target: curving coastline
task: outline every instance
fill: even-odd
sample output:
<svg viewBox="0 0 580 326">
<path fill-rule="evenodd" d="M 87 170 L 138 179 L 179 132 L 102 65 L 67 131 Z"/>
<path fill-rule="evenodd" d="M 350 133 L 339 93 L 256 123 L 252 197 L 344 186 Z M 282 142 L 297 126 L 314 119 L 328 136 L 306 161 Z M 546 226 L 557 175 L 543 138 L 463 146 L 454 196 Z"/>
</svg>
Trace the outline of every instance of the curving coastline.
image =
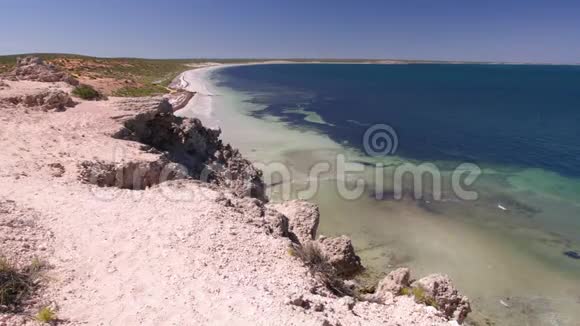
<svg viewBox="0 0 580 326">
<path fill-rule="evenodd" d="M 240 63 L 235 65 L 221 65 L 201 68 L 186 72 L 180 76 L 183 85 L 187 85 L 187 89 L 191 91 L 201 90 L 201 97 L 206 100 L 190 103 L 182 110 L 175 113 L 181 116 L 201 119 L 205 124 L 222 129 L 226 134 L 228 130 L 237 129 L 244 130 L 251 129 L 258 130 L 269 135 L 270 142 L 285 142 L 285 139 L 296 139 L 297 134 L 302 134 L 311 137 L 315 136 L 324 139 L 321 135 L 299 131 L 285 130 L 281 133 L 280 128 L 277 133 L 267 131 L 274 131 L 264 127 L 269 124 L 262 124 L 253 118 L 249 118 L 237 110 L 227 106 L 233 103 L 223 99 L 231 95 L 227 91 L 216 86 L 211 79 L 213 72 L 228 67 L 241 65 Z M 245 139 L 244 132 L 239 132 L 232 135 L 228 135 L 227 139 L 239 143 L 244 143 Z M 458 310 L 459 321 L 463 321 L 465 317 L 470 310 L 470 306 L 466 298 L 465 307 Z M 329 149 L 338 150 L 338 145 L 326 140 L 326 147 Z M 251 157 L 257 161 L 263 160 L 265 156 L 258 157 L 258 155 L 264 155 L 264 152 Z M 248 147 L 245 147 L 245 154 L 255 153 L 255 150 L 247 151 Z M 253 135 L 248 137 L 247 141 L 256 141 Z M 347 237 L 348 247 L 352 248 L 351 240 Z M 262 63 L 252 63 L 247 65 L 263 64 L 267 64 L 271 62 L 266 62 Z M 278 153 L 270 155 L 270 159 L 275 158 Z M 320 236 L 323 244 L 326 237 Z M 359 259 L 354 252 L 354 249 L 351 249 L 353 255 Z M 394 296 L 400 293 L 393 291 Z M 274 145 L 277 149 L 281 149 L 281 147 Z M 400 279 L 396 282 L 406 282 Z M 387 276 L 386 279 L 392 278 L 392 276 Z M 244 119 L 254 120 L 250 122 Z M 288 182 L 294 182 L 290 180 L 284 180 Z M 304 145 L 301 142 L 298 146 Z M 450 283 L 449 279 L 445 282 Z M 410 286 L 411 282 L 406 285 Z M 456 305 L 460 301 L 456 301 Z M 457 290 L 453 289 L 452 292 Z"/>
<path fill-rule="evenodd" d="M 219 139 L 219 131 L 206 128 L 198 120 L 177 118 L 169 101 L 160 97 L 120 99 L 94 102 L 75 99 L 75 107 L 65 107 L 59 112 L 44 109 L 33 103 L 4 101 L 4 94 L 24 96 L 49 90 L 70 94 L 71 87 L 67 84 L 20 80 L 4 82 L 9 92 L 0 92 L 0 114 L 4 127 L 0 135 L 1 146 L 0 181 L 7 186 L 0 188 L 0 236 L 11 250 L 1 253 L 20 261 L 37 255 L 48 262 L 42 298 L 25 306 L 25 314 L 0 311 L 0 321 L 9 324 L 35 324 L 28 316 L 45 303 L 72 324 L 155 325 L 167 323 L 220 325 L 233 323 L 259 325 L 285 324 L 308 325 L 443 325 L 461 322 L 467 312 L 464 299 L 444 276 L 432 276 L 413 283 L 407 270 L 390 274 L 375 293 L 357 293 L 358 283 L 329 276 L 356 274 L 362 267 L 347 237 L 314 239 L 319 223 L 319 212 L 315 205 L 300 201 L 269 203 L 256 191 L 257 172 L 236 150 Z M 423 302 L 426 297 L 401 295 L 401 290 L 418 286 L 423 286 L 431 301 Z M 319 248 L 323 266 L 303 254 L 309 244 Z M 19 228 L 19 241 L 13 240 L 14 225 L 22 225 L 29 216 L 35 228 Z M 202 172 L 209 166 L 211 178 L 203 179 Z"/>
<path fill-rule="evenodd" d="M 517 206 L 529 200 L 541 200 L 541 196 L 533 195 L 512 197 L 505 192 L 505 182 L 498 182 L 502 174 L 500 166 L 485 171 L 483 198 L 476 205 L 448 203 L 431 204 L 412 199 L 403 201 L 379 200 L 369 197 L 347 203 L 336 194 L 336 182 L 320 178 L 320 190 L 313 201 L 319 204 L 322 214 L 320 233 L 335 236 L 349 234 L 373 277 L 378 279 L 384 270 L 405 265 L 418 272 L 443 271 L 451 276 L 456 283 L 473 301 L 477 311 L 470 318 L 483 324 L 489 320 L 515 324 L 537 319 L 539 324 L 555 320 L 564 324 L 572 324 L 577 314 L 573 304 L 578 292 L 577 261 L 563 256 L 569 248 L 578 247 L 563 241 L 558 235 L 547 233 L 530 225 L 539 220 L 518 216 L 527 206 Z M 275 179 L 270 189 L 284 191 L 284 186 L 290 184 L 297 190 L 306 182 L 309 167 L 318 162 L 328 162 L 334 153 L 344 153 L 350 145 L 341 146 L 325 139 L 325 132 L 319 133 L 296 129 L 309 124 L 300 122 L 304 117 L 287 117 L 277 113 L 281 120 L 271 119 L 266 115 L 279 109 L 260 111 L 267 104 L 259 88 L 243 87 L 244 73 L 252 77 L 254 69 L 244 68 L 233 74 L 234 80 L 226 86 L 214 88 L 213 116 L 223 131 L 224 138 L 239 145 L 251 161 L 261 163 L 289 163 L 292 174 L 282 180 Z M 509 183 L 521 190 L 540 190 L 548 185 L 538 183 L 546 179 L 539 172 L 530 170 L 520 175 L 507 173 Z M 563 217 L 566 205 L 554 202 L 544 210 L 544 217 L 557 212 Z M 230 73 L 224 71 L 214 76 L 213 82 L 229 77 Z M 273 71 L 288 71 L 294 68 L 285 66 L 267 67 Z M 515 313 L 520 307 L 527 307 L 529 313 Z M 389 157 L 389 160 L 400 159 L 405 163 L 405 158 Z M 252 92 L 261 96 L 253 101 Z M 526 184 L 528 178 L 538 184 Z M 490 272 L 481 274 L 482 269 Z M 498 205 L 508 209 L 503 211 Z"/>
</svg>

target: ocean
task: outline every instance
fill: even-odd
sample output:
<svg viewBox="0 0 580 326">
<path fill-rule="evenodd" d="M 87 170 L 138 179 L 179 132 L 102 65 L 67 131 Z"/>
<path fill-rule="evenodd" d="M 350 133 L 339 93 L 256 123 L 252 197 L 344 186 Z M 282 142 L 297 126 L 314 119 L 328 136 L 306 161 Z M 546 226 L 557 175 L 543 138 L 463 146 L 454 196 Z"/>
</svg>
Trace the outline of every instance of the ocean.
<svg viewBox="0 0 580 326">
<path fill-rule="evenodd" d="M 350 236 L 367 269 L 364 278 L 375 280 L 396 267 L 410 266 L 415 278 L 439 272 L 448 274 L 473 303 L 470 323 L 481 325 L 578 325 L 580 316 L 580 193 L 580 66 L 461 64 L 266 64 L 227 67 L 213 71 L 210 79 L 215 97 L 213 113 L 223 130 L 223 136 L 266 172 L 282 165 L 291 171 L 268 179 L 274 200 L 306 196 L 320 206 L 322 215 L 319 234 Z M 422 187 L 418 195 L 412 173 L 402 177 L 396 170 L 406 164 L 412 167 L 429 167 L 438 173 L 419 177 Z M 360 168 L 351 174 L 337 173 L 339 155 Z M 347 191 L 356 187 L 358 180 L 363 180 L 362 192 L 355 198 L 346 198 L 338 182 L 345 183 Z M 331 161 L 330 171 L 312 176 L 313 165 Z M 465 166 L 477 172 L 472 180 L 465 180 Z M 384 132 L 375 139 L 368 135 L 377 130 Z M 317 184 L 312 192 L 308 187 L 316 178 Z M 462 192 L 476 195 L 476 199 L 463 196 Z"/>
</svg>

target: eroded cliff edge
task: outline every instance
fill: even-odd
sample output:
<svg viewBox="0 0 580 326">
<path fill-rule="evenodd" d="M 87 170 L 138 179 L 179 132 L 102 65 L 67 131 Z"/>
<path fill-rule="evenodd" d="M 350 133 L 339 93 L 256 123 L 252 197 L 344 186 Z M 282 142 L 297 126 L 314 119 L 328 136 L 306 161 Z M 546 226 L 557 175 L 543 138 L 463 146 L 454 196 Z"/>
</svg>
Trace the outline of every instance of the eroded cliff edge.
<svg viewBox="0 0 580 326">
<path fill-rule="evenodd" d="M 260 174 L 237 150 L 219 140 L 219 131 L 205 128 L 199 121 L 174 117 L 172 105 L 162 98 L 112 99 L 108 101 L 90 102 L 75 99 L 76 107 L 64 106 L 57 112 L 21 102 L 0 101 L 2 159 L 0 165 L 1 225 L 0 235 L 4 245 L 2 254 L 22 263 L 39 256 L 50 265 L 43 291 L 24 312 L 2 311 L 0 321 L 32 324 L 34 309 L 51 306 L 61 318 L 72 324 L 225 324 L 235 322 L 243 324 L 370 325 L 430 325 L 445 324 L 454 319 L 461 322 L 469 310 L 469 303 L 444 276 L 435 275 L 413 282 L 408 270 L 395 270 L 381 282 L 374 293 L 363 293 L 355 282 L 347 280 L 364 268 L 348 237 L 315 239 L 320 216 L 316 205 L 301 201 L 268 204 Z M 71 86 L 67 83 L 30 81 L 20 75 L 19 80 L 5 81 L 0 97 L 24 96 L 48 90 L 70 94 Z"/>
</svg>

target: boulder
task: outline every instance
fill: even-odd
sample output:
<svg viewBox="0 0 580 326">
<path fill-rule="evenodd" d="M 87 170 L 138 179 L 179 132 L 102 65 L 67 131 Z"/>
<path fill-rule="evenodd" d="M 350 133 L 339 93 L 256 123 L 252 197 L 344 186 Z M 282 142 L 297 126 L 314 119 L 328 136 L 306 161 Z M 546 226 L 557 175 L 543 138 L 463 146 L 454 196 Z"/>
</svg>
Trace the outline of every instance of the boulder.
<svg viewBox="0 0 580 326">
<path fill-rule="evenodd" d="M 356 255 L 355 251 L 350 238 L 344 235 L 330 238 L 321 237 L 318 241 L 323 252 L 328 259 L 329 263 L 333 266 L 341 277 L 350 277 L 364 269 L 360 257 Z"/>
<path fill-rule="evenodd" d="M 46 64 L 40 57 L 28 56 L 23 58 L 17 58 L 16 67 L 5 76 L 8 78 L 14 80 L 28 80 L 44 82 L 65 82 L 71 85 L 75 86 L 79 84 L 78 80 L 77 80 L 67 73 L 50 64 Z"/>
<path fill-rule="evenodd" d="M 379 283 L 375 292 L 374 297 L 379 301 L 385 302 L 394 295 L 400 295 L 403 289 L 410 287 L 410 277 L 411 277 L 409 268 L 399 268 L 392 271 L 385 277 Z"/>
<path fill-rule="evenodd" d="M 308 202 L 300 200 L 291 200 L 293 201 L 288 201 L 271 205 L 270 207 L 278 211 L 287 217 L 289 222 L 289 228 L 291 233 L 291 237 L 295 242 L 304 243 L 308 241 L 314 240 L 319 223 L 320 215 L 318 206 Z"/>
<path fill-rule="evenodd" d="M 420 287 L 425 291 L 425 295 L 435 300 L 436 308 L 444 313 L 447 318 L 455 320 L 459 323 L 462 323 L 471 310 L 469 299 L 465 296 L 461 295 L 453 285 L 450 279 L 447 275 L 437 274 L 433 274 L 417 280 L 411 285 L 414 287 Z"/>
</svg>

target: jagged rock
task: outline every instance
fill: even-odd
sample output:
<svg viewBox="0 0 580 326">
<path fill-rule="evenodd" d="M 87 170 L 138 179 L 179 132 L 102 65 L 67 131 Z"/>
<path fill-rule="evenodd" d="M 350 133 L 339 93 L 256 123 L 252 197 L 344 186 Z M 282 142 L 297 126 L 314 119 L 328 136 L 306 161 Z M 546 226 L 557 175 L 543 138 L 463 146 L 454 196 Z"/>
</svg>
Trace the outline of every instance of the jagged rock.
<svg viewBox="0 0 580 326">
<path fill-rule="evenodd" d="M 115 163 L 99 161 L 85 161 L 80 164 L 80 179 L 85 182 L 103 187 L 116 187 L 124 189 L 142 190 L 165 181 L 181 179 L 187 178 L 177 164 L 162 160 L 147 162 L 139 161 L 135 162 Z"/>
<path fill-rule="evenodd" d="M 436 303 L 436 308 L 444 313 L 448 318 L 456 320 L 458 323 L 462 323 L 468 314 L 471 311 L 469 299 L 465 296 L 461 295 L 453 285 L 450 279 L 447 275 L 437 274 L 433 274 L 417 280 L 411 285 L 414 287 L 419 287 L 423 289 L 426 295 L 434 299 Z"/>
<path fill-rule="evenodd" d="M 233 202 L 233 207 L 235 207 L 239 212 L 244 214 L 247 218 L 252 219 L 259 219 L 265 216 L 265 209 L 264 204 L 260 201 L 256 199 L 252 198 L 236 198 L 236 196 L 232 196 L 230 200 Z"/>
<path fill-rule="evenodd" d="M 267 201 L 267 197 L 265 191 L 265 186 L 262 180 L 262 172 L 253 166 L 248 160 L 244 159 L 239 151 L 234 149 L 233 150 L 229 144 L 224 146 L 225 152 L 230 153 L 221 160 L 217 160 L 211 159 L 212 163 L 208 165 L 209 176 L 208 181 L 229 187 L 239 196 L 247 196 L 257 198 L 263 201 Z"/>
<path fill-rule="evenodd" d="M 284 215 L 288 218 L 289 222 L 290 231 L 301 244 L 314 239 L 316 234 L 319 223 L 320 215 L 318 206 L 308 202 L 299 200 L 290 201 L 274 204 L 270 206 Z"/>
<path fill-rule="evenodd" d="M 277 237 L 289 237 L 289 229 L 288 218 L 279 212 L 270 208 L 265 206 L 264 202 L 256 198 L 240 197 L 228 192 L 221 192 L 215 201 L 222 203 L 224 206 L 233 208 L 244 216 L 244 222 L 251 224 L 260 228 L 264 229 L 267 234 L 271 234 Z"/>
<path fill-rule="evenodd" d="M 66 110 L 66 107 L 71 107 L 75 105 L 69 94 L 61 90 L 48 90 L 42 92 L 20 96 L 10 97 L 3 99 L 5 101 L 13 105 L 22 105 L 26 107 L 39 107 L 46 111 L 51 110 L 62 111 Z"/>
<path fill-rule="evenodd" d="M 261 177 L 262 173 L 240 154 L 238 150 L 234 149 L 228 144 L 224 145 L 219 138 L 222 130 L 206 129 L 198 119 L 190 119 L 173 116 L 173 108 L 167 99 L 161 97 L 145 98 L 146 99 L 136 98 L 121 101 L 118 105 L 122 110 L 137 111 L 137 114 L 130 117 L 119 117 L 125 128 L 115 133 L 114 137 L 122 139 L 137 141 L 151 146 L 156 149 L 167 153 L 169 159 L 185 166 L 193 178 L 230 188 L 234 194 L 241 197 L 246 196 L 266 201 L 265 187 Z"/>
<path fill-rule="evenodd" d="M 269 233 L 279 237 L 288 237 L 289 233 L 289 222 L 287 217 L 283 215 L 276 211 L 270 210 L 266 210 L 265 219 L 265 223 L 268 234 Z"/>
<path fill-rule="evenodd" d="M 356 255 L 355 251 L 350 238 L 344 235 L 343 236 L 330 238 L 322 237 L 318 240 L 323 253 L 327 256 L 329 262 L 336 270 L 341 277 L 349 277 L 363 270 L 364 269 L 360 257 Z"/>
<path fill-rule="evenodd" d="M 38 94 L 32 95 L 26 95 L 23 100 L 24 105 L 29 106 L 27 107 L 40 106 L 46 110 L 51 110 L 64 111 L 67 107 L 71 107 L 75 105 L 74 101 L 71 99 L 70 95 L 60 90 L 51 90 L 46 92 Z"/>
<path fill-rule="evenodd" d="M 408 288 L 410 285 L 410 277 L 411 277 L 409 268 L 399 268 L 392 271 L 384 278 L 379 283 L 376 290 L 374 296 L 377 300 L 381 301 L 385 301 L 394 295 L 399 295 L 403 288 Z"/>
<path fill-rule="evenodd" d="M 13 80 L 28 80 L 44 82 L 65 82 L 71 85 L 75 86 L 80 83 L 74 78 L 67 73 L 58 69 L 55 65 L 46 64 L 40 57 L 28 56 L 23 58 L 17 58 L 16 66 L 13 71 L 9 72 L 6 77 Z"/>
</svg>

